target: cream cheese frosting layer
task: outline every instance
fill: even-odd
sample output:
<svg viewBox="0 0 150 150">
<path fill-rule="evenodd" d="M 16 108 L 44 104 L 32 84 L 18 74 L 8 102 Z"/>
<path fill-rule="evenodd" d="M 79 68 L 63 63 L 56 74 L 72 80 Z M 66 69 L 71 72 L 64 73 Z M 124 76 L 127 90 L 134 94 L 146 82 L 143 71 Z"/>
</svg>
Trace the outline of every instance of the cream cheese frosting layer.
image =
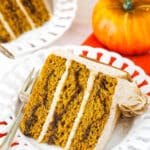
<svg viewBox="0 0 150 150">
<path fill-rule="evenodd" d="M 104 148 L 104 147 L 109 139 L 109 138 L 112 133 L 112 132 L 121 113 L 126 117 L 133 117 L 141 114 L 144 113 L 147 108 L 148 104 L 147 97 L 143 94 L 141 92 L 138 88 L 136 84 L 133 82 L 129 82 L 129 81 L 118 78 L 118 83 L 116 87 L 112 102 L 113 102 L 112 105 L 110 115 L 106 125 L 101 136 L 97 145 L 94 150 L 103 150 Z"/>
<path fill-rule="evenodd" d="M 45 122 L 43 126 L 42 131 L 40 134 L 39 139 L 38 137 L 38 142 L 41 142 L 45 135 L 48 129 L 48 127 L 51 121 L 52 121 L 52 117 L 54 113 L 57 103 L 59 99 L 59 96 L 61 92 L 63 85 L 68 75 L 68 70 L 71 64 L 71 61 L 69 60 L 67 61 L 66 62 L 66 70 L 62 76 L 61 80 L 59 82 L 55 92 L 54 97 L 52 101 L 51 108 L 50 107 L 49 112 Z"/>
<path fill-rule="evenodd" d="M 119 84 L 118 87 L 120 89 L 120 93 L 118 89 L 118 91 L 120 94 L 120 98 L 118 102 L 119 107 L 122 113 L 125 117 L 133 117 L 139 115 L 140 115 L 144 112 L 145 112 L 148 106 L 148 97 L 142 93 L 138 87 L 137 87 L 136 83 L 132 82 L 128 82 L 125 80 L 118 79 Z"/>
<path fill-rule="evenodd" d="M 26 17 L 32 28 L 33 30 L 35 27 L 35 25 L 33 21 L 26 10 L 22 4 L 20 0 L 16 0 L 17 3 L 20 8 Z"/>
<path fill-rule="evenodd" d="M 90 93 L 92 89 L 94 82 L 94 81 L 96 74 L 95 72 L 91 72 L 87 83 L 87 88 L 84 95 L 80 109 L 80 110 L 78 114 L 76 119 L 75 120 L 72 130 L 70 134 L 66 145 L 64 149 L 64 150 L 68 150 L 71 144 L 73 138 L 75 134 L 81 118 L 83 114 L 85 107 L 86 104 L 90 95 Z"/>
<path fill-rule="evenodd" d="M 3 25 L 3 26 L 10 35 L 12 39 L 16 39 L 16 37 L 14 33 L 7 22 L 5 20 L 1 12 L 0 13 L 0 19 Z"/>
<path fill-rule="evenodd" d="M 42 25 L 51 18 L 51 14 L 50 5 L 48 2 L 48 0 L 14 0 L 2 0 L 1 3 L 2 3 L 0 6 L 0 14 L 1 32 L 1 43 L 5 43 L 11 41 L 15 39 L 24 33 L 36 28 Z M 9 35 L 5 33 L 7 33 L 8 31 Z M 11 38 L 9 36 L 10 34 Z M 6 32 L 5 30 L 6 28 Z"/>
<path fill-rule="evenodd" d="M 124 72 L 119 70 L 102 64 L 98 64 L 94 62 L 91 63 L 91 61 L 75 56 L 70 53 L 62 51 L 57 50 L 51 53 L 65 58 L 69 60 L 74 60 L 80 63 L 84 64 L 89 68 L 91 72 L 90 76 L 88 80 L 87 87 L 80 110 L 76 119 L 73 126 L 72 130 L 70 134 L 66 145 L 64 149 L 68 150 L 71 144 L 71 142 L 75 134 L 78 125 L 83 113 L 85 105 L 86 105 L 89 94 L 91 87 L 93 83 L 92 80 L 94 80 L 94 77 L 96 73 L 101 72 L 105 74 L 107 74 L 117 78 L 118 83 L 116 87 L 114 97 L 113 95 L 112 105 L 109 118 L 104 129 L 100 138 L 99 139 L 98 143 L 95 148 L 95 150 L 99 150 L 104 148 L 100 145 L 106 145 L 106 141 L 107 142 L 120 115 L 120 110 L 124 115 L 128 117 L 132 117 L 136 115 L 138 115 L 144 112 L 146 108 L 147 103 L 147 99 L 140 91 L 137 87 L 137 86 L 134 82 L 130 82 L 127 80 L 119 78 L 120 76 L 124 76 L 127 74 Z M 45 131 L 43 130 L 40 136 L 38 141 L 41 141 L 44 136 L 45 133 L 46 135 L 46 129 Z M 48 128 L 48 124 L 46 123 L 45 129 Z M 47 118 L 47 122 L 50 118 L 51 121 L 50 116 L 48 120 Z"/>
<path fill-rule="evenodd" d="M 98 136 L 96 136 L 96 141 L 94 144 L 94 150 L 102 150 L 108 141 L 110 136 L 121 113 L 126 117 L 130 117 L 141 114 L 146 110 L 147 106 L 147 98 L 140 90 L 135 83 L 125 79 L 119 78 L 123 76 L 127 76 L 129 75 L 125 72 L 107 65 L 101 64 L 76 56 L 69 52 L 57 49 L 50 53 L 55 56 L 60 56 L 60 58 L 65 58 L 65 62 L 64 64 L 65 68 L 64 71 L 59 79 L 56 89 L 52 91 L 54 91 L 54 96 L 52 100 L 51 106 L 47 107 L 48 111 L 48 115 L 45 116 L 46 120 L 38 137 L 38 142 L 45 142 L 51 145 L 55 145 L 63 147 L 65 150 L 69 150 L 77 144 L 85 144 L 83 141 L 80 143 L 80 137 L 78 140 L 78 135 L 84 137 L 84 132 L 85 134 L 86 146 L 90 143 L 93 136 L 88 136 L 95 132 L 94 137 L 98 132 Z M 100 113 L 107 114 L 105 122 L 103 123 L 99 116 Z M 83 135 L 80 135 L 81 131 L 81 127 L 86 121 L 87 123 L 83 128 L 86 129 L 87 128 L 87 134 L 83 131 Z M 96 115 L 97 122 L 93 123 L 93 119 Z M 95 124 L 99 126 L 102 130 L 95 128 Z M 98 73 L 103 78 L 97 78 Z M 114 80 L 103 80 L 107 78 L 111 78 Z M 111 101 L 110 105 L 106 104 L 109 100 Z M 90 129 L 87 127 L 90 123 Z M 97 113 L 93 113 L 98 109 Z M 103 124 L 102 129 L 100 124 Z M 92 116 L 90 115 L 92 109 Z M 99 103 L 101 106 L 98 107 Z M 112 86 L 113 88 L 113 93 L 112 90 Z M 58 59 L 56 63 L 57 65 Z M 84 75 L 87 73 L 85 77 Z M 72 100 L 70 100 L 70 96 Z M 78 98 L 80 99 L 78 102 Z M 70 120 L 67 118 L 71 118 Z M 74 143 L 74 139 L 76 140 Z"/>
<path fill-rule="evenodd" d="M 101 72 L 107 75 L 109 75 L 113 77 L 119 77 L 128 78 L 129 74 L 126 72 L 121 70 L 105 64 L 94 62 L 90 60 L 74 55 L 71 51 L 65 51 L 61 49 L 54 49 L 50 52 L 53 54 L 63 57 L 67 59 L 71 59 L 83 64 L 87 66 L 86 67 L 90 69 L 91 70 L 98 71 L 96 72 Z"/>
</svg>

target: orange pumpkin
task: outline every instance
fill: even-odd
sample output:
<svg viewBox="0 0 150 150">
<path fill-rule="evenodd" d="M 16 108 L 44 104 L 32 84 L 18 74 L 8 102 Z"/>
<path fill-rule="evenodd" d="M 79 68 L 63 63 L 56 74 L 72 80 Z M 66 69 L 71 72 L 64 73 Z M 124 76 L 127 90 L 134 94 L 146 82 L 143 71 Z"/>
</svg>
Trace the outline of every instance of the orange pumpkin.
<svg viewBox="0 0 150 150">
<path fill-rule="evenodd" d="M 119 53 L 129 55 L 137 54 L 141 54 L 149 51 L 150 49 L 150 0 L 99 0 L 96 4 L 95 8 L 93 13 L 92 22 L 94 33 L 98 40 L 108 48 Z"/>
</svg>

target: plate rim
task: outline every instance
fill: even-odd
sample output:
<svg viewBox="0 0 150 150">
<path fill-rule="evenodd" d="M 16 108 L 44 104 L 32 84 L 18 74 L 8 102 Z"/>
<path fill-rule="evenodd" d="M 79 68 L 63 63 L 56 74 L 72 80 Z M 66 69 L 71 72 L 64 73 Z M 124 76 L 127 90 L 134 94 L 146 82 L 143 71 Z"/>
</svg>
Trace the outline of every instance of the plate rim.
<svg viewBox="0 0 150 150">
<path fill-rule="evenodd" d="M 84 46 L 70 45 L 66 45 L 64 46 L 54 46 L 50 48 L 45 49 L 41 51 L 38 51 L 33 54 L 28 55 L 21 59 L 21 58 L 17 60 L 7 72 L 5 72 L 5 74 L 1 77 L 0 82 L 0 84 L 2 80 L 9 72 L 10 74 L 10 70 L 12 70 L 16 65 L 20 66 L 20 64 L 22 64 L 25 60 L 30 59 L 31 59 L 33 55 L 33 59 L 34 58 L 43 53 L 44 53 L 43 55 L 47 54 L 46 55 L 47 57 L 47 55 L 51 50 L 56 49 L 73 50 L 71 49 L 77 50 L 81 51 L 80 52 L 84 50 L 92 50 L 90 51 L 94 50 L 95 52 L 95 53 L 99 51 L 103 51 L 101 52 L 106 53 L 106 55 L 108 54 L 117 58 L 117 59 L 121 59 L 120 58 L 124 60 L 126 61 L 124 62 L 126 62 L 133 66 L 148 80 L 148 81 L 150 85 L 150 77 L 146 74 L 142 68 L 138 66 L 132 61 L 127 58 L 124 57 L 119 54 L 118 54 L 114 52 L 107 51 L 106 49 L 102 48 L 95 48 L 88 46 Z M 118 149 L 114 147 L 113 148 L 113 149 L 118 150 L 120 149 L 118 147 Z M 117 147 L 119 146 L 118 144 Z"/>
<path fill-rule="evenodd" d="M 65 13 L 65 12 L 60 9 L 56 8 L 54 8 L 54 14 L 50 20 L 46 22 L 41 26 L 37 28 L 26 32 L 22 34 L 16 39 L 10 42 L 0 44 L 3 46 L 11 52 L 15 57 L 15 58 L 20 57 L 21 57 L 24 55 L 30 54 L 37 51 L 41 49 L 43 49 L 49 46 L 65 34 L 65 33 L 71 26 L 75 18 L 78 7 L 77 0 L 66 0 L 65 5 L 64 5 L 60 3 L 64 3 L 64 0 L 57 0 L 56 3 L 56 5 L 61 4 L 63 7 L 62 9 L 65 9 L 65 6 L 71 4 L 70 8 L 72 8 L 70 12 L 67 13 L 69 13 L 67 21 L 66 22 L 66 17 L 65 19 L 62 19 L 65 21 L 65 25 L 64 25 L 60 23 L 63 21 L 58 17 L 60 17 L 66 14 Z M 49 30 L 51 30 L 56 29 L 61 31 L 55 35 L 47 33 L 47 31 L 43 29 L 45 25 L 46 26 L 54 28 Z M 45 36 L 39 37 L 41 38 L 36 38 L 37 36 L 35 35 L 40 35 L 40 33 L 43 33 L 48 36 L 49 35 L 54 35 L 50 38 L 45 38 Z M 60 24 L 60 28 L 56 28 L 58 27 L 57 25 L 58 24 L 59 26 Z M 30 39 L 34 37 L 34 38 L 31 42 Z M 46 34 L 43 32 L 46 31 Z M 59 25 L 57 22 L 59 21 Z M 63 26 L 61 27 L 61 24 Z M 46 27 L 45 28 L 45 29 L 47 29 Z M 62 13 L 63 11 L 64 13 Z M 43 42 L 42 40 L 43 38 Z M 68 3 L 70 4 L 67 4 Z M 47 40 L 48 39 L 50 40 Z"/>
</svg>

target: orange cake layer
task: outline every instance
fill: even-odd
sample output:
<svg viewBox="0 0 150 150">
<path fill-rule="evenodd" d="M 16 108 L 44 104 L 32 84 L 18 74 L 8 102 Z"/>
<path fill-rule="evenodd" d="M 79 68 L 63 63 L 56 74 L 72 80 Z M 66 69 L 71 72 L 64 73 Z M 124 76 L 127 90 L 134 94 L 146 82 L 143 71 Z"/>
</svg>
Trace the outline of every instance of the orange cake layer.
<svg viewBox="0 0 150 150">
<path fill-rule="evenodd" d="M 46 61 L 45 65 L 44 65 L 39 77 L 34 87 L 28 103 L 27 104 L 25 108 L 25 113 L 23 119 L 21 123 L 21 128 L 22 132 L 26 135 L 34 138 L 37 139 L 42 129 L 42 127 L 45 121 L 48 114 L 57 85 L 61 77 L 65 70 L 66 66 L 65 67 L 66 60 L 65 58 L 57 57 L 59 56 L 50 55 Z"/>
<path fill-rule="evenodd" d="M 78 127 L 75 134 L 70 147 L 69 149 L 72 150 L 93 150 L 96 145 L 101 134 L 108 119 L 112 102 L 112 97 L 114 93 L 116 85 L 117 85 L 117 81 L 116 79 L 109 76 L 104 75 L 100 73 L 96 76 L 92 90 L 86 105 L 85 108 L 83 115 L 81 119 Z"/>
<path fill-rule="evenodd" d="M 81 103 L 83 98 L 89 76 L 89 71 L 86 67 L 86 66 L 73 61 L 71 64 L 71 66 L 69 69 L 68 76 L 64 84 L 61 92 L 59 98 L 56 108 L 54 113 L 53 120 L 50 124 L 48 128 L 47 133 L 44 138 L 42 142 L 45 142 L 49 144 L 54 144 L 63 147 L 65 146 L 69 135 L 73 125 L 75 119 L 80 108 Z"/>
<path fill-rule="evenodd" d="M 37 81 L 32 91 L 29 101 L 26 106 L 23 119 L 20 126 L 23 133 L 27 136 L 34 138 L 39 142 L 59 147 L 65 150 L 103 150 L 105 145 L 106 145 L 119 117 L 121 112 L 125 116 L 129 116 L 131 117 L 140 114 L 146 110 L 147 102 L 147 98 L 140 90 L 135 83 L 130 80 L 127 73 L 110 66 L 79 57 L 68 51 L 57 50 L 52 51 L 45 63 Z"/>
<path fill-rule="evenodd" d="M 49 12 L 48 11 L 45 6 L 43 1 L 41 0 L 20 0 L 22 4 L 26 10 L 29 16 L 30 16 L 34 23 L 36 27 L 40 26 L 41 25 L 45 22 L 49 20 L 50 18 Z"/>
<path fill-rule="evenodd" d="M 42 25 L 51 18 L 51 13 L 49 4 L 47 4 L 46 0 L 1 0 L 0 3 L 0 30 L 0 43 L 4 43 L 8 42 L 17 38 L 24 33 Z M 9 35 L 10 33 L 10 37 Z"/>
<path fill-rule="evenodd" d="M 4 27 L 1 21 L 0 22 L 0 43 L 4 43 L 8 42 L 12 39 L 8 32 L 7 31 Z"/>
<path fill-rule="evenodd" d="M 0 11 L 2 14 L 4 18 L 5 19 L 16 36 L 18 36 L 23 33 L 31 29 L 31 27 L 25 16 L 21 10 L 20 9 L 16 2 L 16 0 L 1 0 L 0 3 L 1 1 L 0 7 Z"/>
</svg>

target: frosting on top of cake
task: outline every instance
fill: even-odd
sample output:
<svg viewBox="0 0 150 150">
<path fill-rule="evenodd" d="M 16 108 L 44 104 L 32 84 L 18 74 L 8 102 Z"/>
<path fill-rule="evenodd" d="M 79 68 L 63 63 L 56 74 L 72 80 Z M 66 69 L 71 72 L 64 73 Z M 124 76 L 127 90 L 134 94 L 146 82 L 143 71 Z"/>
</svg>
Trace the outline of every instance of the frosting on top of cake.
<svg viewBox="0 0 150 150">
<path fill-rule="evenodd" d="M 94 62 L 74 55 L 68 51 L 54 50 L 47 59 L 44 65 L 38 81 L 43 85 L 43 89 L 37 86 L 31 95 L 31 99 L 27 105 L 26 108 L 25 116 L 21 124 L 21 131 L 33 138 L 38 139 L 38 142 L 41 142 L 62 147 L 66 150 L 71 150 L 72 148 L 79 149 L 87 149 L 90 145 L 89 149 L 93 149 L 98 150 L 102 149 L 108 140 L 119 117 L 121 112 L 125 117 L 131 117 L 142 114 L 146 109 L 148 105 L 148 98 L 140 91 L 135 82 L 129 81 L 128 78 L 121 78 L 129 75 L 127 73 L 112 67 Z M 39 102 L 40 99 L 42 99 L 39 106 L 33 114 L 33 109 Z M 52 75 L 48 77 L 48 80 L 44 80 L 47 75 L 47 71 Z M 51 101 L 50 105 L 44 105 L 43 101 L 47 103 L 46 101 Z M 40 129 L 37 134 L 35 127 L 39 127 L 40 124 Z M 43 117 L 41 116 L 41 110 L 46 112 Z M 29 109 L 31 101 L 34 107 Z M 55 85 L 53 85 L 53 80 L 57 80 Z M 64 68 L 62 74 L 58 73 Z M 45 91 L 47 93 L 45 98 L 41 95 L 45 95 Z M 30 125 L 30 131 L 27 126 L 27 125 Z M 44 81 L 48 84 L 44 85 Z M 43 119 L 41 124 L 41 117 Z M 58 65 L 62 63 L 64 65 Z M 39 92 L 41 89 L 42 93 Z"/>
</svg>

